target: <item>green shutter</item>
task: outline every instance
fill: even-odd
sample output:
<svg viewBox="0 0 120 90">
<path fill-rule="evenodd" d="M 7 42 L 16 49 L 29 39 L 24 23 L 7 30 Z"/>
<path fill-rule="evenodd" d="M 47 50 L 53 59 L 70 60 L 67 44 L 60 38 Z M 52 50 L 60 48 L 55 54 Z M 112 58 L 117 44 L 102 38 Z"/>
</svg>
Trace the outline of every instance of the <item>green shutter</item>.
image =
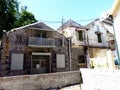
<svg viewBox="0 0 120 90">
<path fill-rule="evenodd" d="M 79 40 L 82 41 L 83 41 L 83 33 L 84 32 L 80 31 L 78 33 Z"/>
<path fill-rule="evenodd" d="M 102 34 L 97 34 L 99 44 L 100 43 L 102 42 L 101 35 Z"/>
</svg>

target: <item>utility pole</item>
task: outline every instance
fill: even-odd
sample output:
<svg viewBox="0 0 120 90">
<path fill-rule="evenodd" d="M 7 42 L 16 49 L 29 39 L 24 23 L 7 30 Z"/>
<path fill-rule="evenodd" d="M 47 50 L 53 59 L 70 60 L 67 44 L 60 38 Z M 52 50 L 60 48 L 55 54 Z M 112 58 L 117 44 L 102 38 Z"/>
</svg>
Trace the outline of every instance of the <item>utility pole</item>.
<svg viewBox="0 0 120 90">
<path fill-rule="evenodd" d="M 62 15 L 62 17 L 62 29 L 63 31 L 63 26 L 64 20 Z"/>
<path fill-rule="evenodd" d="M 70 72 L 72 70 L 71 59 L 71 41 L 72 37 L 69 37 L 68 40 L 68 51 L 69 55 L 68 53 L 69 57 L 70 67 Z"/>
<path fill-rule="evenodd" d="M 88 30 L 90 29 L 86 28 L 86 32 L 87 38 L 86 36 L 87 42 L 87 47 L 86 54 L 87 64 L 87 68 L 90 68 L 91 64 L 90 66 L 90 61 L 89 48 L 89 43 Z M 92 69 L 94 67 L 92 64 Z"/>
<path fill-rule="evenodd" d="M 62 17 L 62 33 L 63 31 L 63 26 L 64 20 L 62 15 Z M 61 39 L 63 39 L 62 42 L 62 46 L 64 46 L 64 37 Z"/>
<path fill-rule="evenodd" d="M 69 58 L 69 62 L 70 66 L 69 64 L 70 68 L 70 72 L 72 70 L 72 66 L 71 61 L 72 63 L 72 59 L 71 54 L 72 56 L 71 51 L 71 46 L 72 40 L 71 42 L 72 36 L 69 36 L 68 39 L 68 52 Z M 71 33 L 70 29 L 71 25 L 71 18 L 69 21 L 69 30 Z"/>
<path fill-rule="evenodd" d="M 68 36 L 66 37 L 68 48 L 68 53 L 69 65 L 69 70 L 71 71 L 72 70 L 71 59 L 71 37 L 72 39 L 71 35 L 69 38 Z M 64 21 L 63 16 L 62 19 L 62 28 L 61 26 L 63 32 L 64 26 L 63 25 Z M 63 37 L 63 47 L 64 45 L 64 41 L 65 37 Z M 70 26 L 70 20 L 69 22 L 69 28 Z"/>
</svg>

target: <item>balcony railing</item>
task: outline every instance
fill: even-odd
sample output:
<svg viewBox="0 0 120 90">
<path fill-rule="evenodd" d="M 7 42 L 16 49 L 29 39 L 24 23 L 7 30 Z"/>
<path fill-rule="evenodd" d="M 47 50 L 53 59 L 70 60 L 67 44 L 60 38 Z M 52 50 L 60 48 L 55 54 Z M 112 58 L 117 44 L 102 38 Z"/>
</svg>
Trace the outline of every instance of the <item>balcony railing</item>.
<svg viewBox="0 0 120 90">
<path fill-rule="evenodd" d="M 55 39 L 51 38 L 41 38 L 37 37 L 39 38 L 35 37 L 29 37 L 28 46 L 39 47 L 55 47 Z"/>
</svg>

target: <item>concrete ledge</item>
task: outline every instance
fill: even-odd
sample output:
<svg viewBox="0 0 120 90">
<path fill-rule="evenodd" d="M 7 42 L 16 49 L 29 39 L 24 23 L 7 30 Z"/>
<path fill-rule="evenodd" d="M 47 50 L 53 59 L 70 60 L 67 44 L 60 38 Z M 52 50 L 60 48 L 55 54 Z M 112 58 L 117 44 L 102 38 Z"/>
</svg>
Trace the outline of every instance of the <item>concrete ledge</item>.
<svg viewBox="0 0 120 90">
<path fill-rule="evenodd" d="M 81 81 L 80 71 L 72 71 L 68 72 L 62 72 L 56 73 L 44 74 L 28 75 L 18 76 L 4 77 L 0 77 L 0 90 L 2 89 L 3 90 L 43 90 L 51 88 L 61 88 L 66 86 L 80 83 Z"/>
</svg>

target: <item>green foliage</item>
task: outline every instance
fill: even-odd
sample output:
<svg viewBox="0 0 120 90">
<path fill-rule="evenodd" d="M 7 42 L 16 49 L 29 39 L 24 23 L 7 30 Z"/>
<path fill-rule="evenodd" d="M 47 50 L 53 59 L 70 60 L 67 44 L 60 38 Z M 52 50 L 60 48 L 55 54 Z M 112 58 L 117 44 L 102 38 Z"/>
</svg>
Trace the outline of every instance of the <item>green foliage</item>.
<svg viewBox="0 0 120 90">
<path fill-rule="evenodd" d="M 15 21 L 16 21 L 17 8 L 18 2 L 17 4 L 16 0 L 0 0 L 0 39 L 2 35 L 2 31 L 4 30 L 8 30 L 7 31 L 13 28 L 14 26 Z"/>
<path fill-rule="evenodd" d="M 80 39 L 78 40 L 83 41 L 83 32 L 81 31 L 78 32 L 79 38 Z"/>
<path fill-rule="evenodd" d="M 18 27 L 30 24 L 36 22 L 37 22 L 37 21 L 34 16 L 31 12 L 26 11 L 26 6 L 24 10 L 22 7 L 21 12 L 17 21 L 16 22 L 16 27 Z"/>
<path fill-rule="evenodd" d="M 7 30 L 8 31 L 14 28 L 22 26 L 33 23 L 37 21 L 32 13 L 28 12 L 26 9 L 27 7 L 21 9 L 21 11 L 19 14 L 19 2 L 18 4 L 17 0 L 0 0 L 0 39 L 2 36 L 3 30 Z"/>
<path fill-rule="evenodd" d="M 97 34 L 99 44 L 100 43 L 102 43 L 101 34 Z"/>
</svg>

